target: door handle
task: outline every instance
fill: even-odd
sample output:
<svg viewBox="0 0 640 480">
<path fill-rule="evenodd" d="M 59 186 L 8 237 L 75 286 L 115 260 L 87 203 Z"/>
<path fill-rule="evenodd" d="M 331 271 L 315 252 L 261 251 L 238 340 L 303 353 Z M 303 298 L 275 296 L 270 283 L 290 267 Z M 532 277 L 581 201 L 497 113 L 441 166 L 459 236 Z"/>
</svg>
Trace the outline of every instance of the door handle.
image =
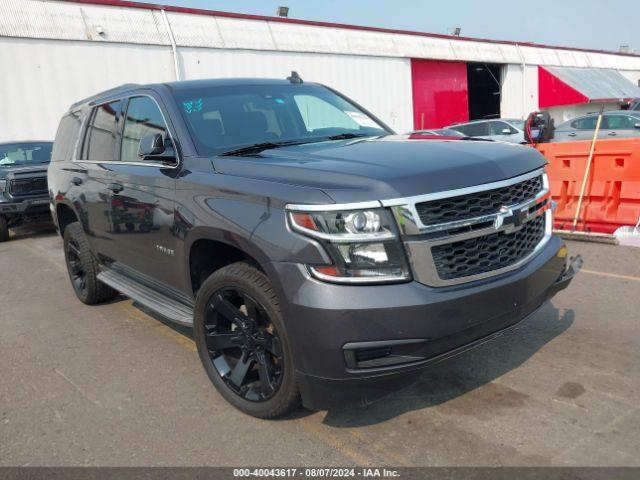
<svg viewBox="0 0 640 480">
<path fill-rule="evenodd" d="M 610 136 L 616 136 L 617 134 L 617 132 L 611 132 L 607 134 Z"/>
<path fill-rule="evenodd" d="M 572 133 L 568 133 L 568 136 L 572 137 L 576 137 L 574 136 L 578 135 L 574 132 L 570 132 Z"/>
<path fill-rule="evenodd" d="M 82 178 L 78 177 L 74 177 L 71 179 L 71 183 L 77 186 L 81 185 L 83 182 Z"/>
<path fill-rule="evenodd" d="M 108 185 L 108 189 L 115 193 L 119 193 L 120 192 L 124 189 L 123 185 L 122 185 L 118 183 L 111 183 Z"/>
</svg>

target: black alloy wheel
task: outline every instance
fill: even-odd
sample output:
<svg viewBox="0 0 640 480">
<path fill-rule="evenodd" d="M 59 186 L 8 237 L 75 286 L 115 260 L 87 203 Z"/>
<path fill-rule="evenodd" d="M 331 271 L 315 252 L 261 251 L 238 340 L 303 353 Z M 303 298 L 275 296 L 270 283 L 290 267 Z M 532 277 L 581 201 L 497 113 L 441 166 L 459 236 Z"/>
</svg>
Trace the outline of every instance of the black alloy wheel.
<svg viewBox="0 0 640 480">
<path fill-rule="evenodd" d="M 208 305 L 205 319 L 206 341 L 212 364 L 229 389 L 239 396 L 249 401 L 260 402 L 272 398 L 280 386 L 283 372 L 283 354 L 277 330 L 266 312 L 255 299 L 241 289 L 228 287 L 220 290 L 213 295 Z"/>
<path fill-rule="evenodd" d="M 66 243 L 66 251 L 69 273 L 74 290 L 81 296 L 85 297 L 87 292 L 87 272 L 86 272 L 81 259 L 81 255 L 80 246 L 75 238 L 70 238 Z"/>
<path fill-rule="evenodd" d="M 278 298 L 264 272 L 247 263 L 238 262 L 219 269 L 209 276 L 200 287 L 197 294 L 194 315 L 194 335 L 202 364 L 209 378 L 223 398 L 243 412 L 259 418 L 277 418 L 299 407 L 300 398 L 290 341 L 280 309 Z"/>
</svg>

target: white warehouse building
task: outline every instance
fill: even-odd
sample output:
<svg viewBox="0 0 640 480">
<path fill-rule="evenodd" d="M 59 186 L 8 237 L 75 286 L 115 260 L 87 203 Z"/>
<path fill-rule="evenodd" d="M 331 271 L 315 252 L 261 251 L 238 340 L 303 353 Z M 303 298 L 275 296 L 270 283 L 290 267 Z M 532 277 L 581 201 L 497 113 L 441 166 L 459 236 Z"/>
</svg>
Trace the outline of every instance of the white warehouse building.
<svg viewBox="0 0 640 480">
<path fill-rule="evenodd" d="M 547 107 L 557 121 L 599 108 L 595 104 L 605 103 L 610 109 L 640 95 L 640 55 L 451 36 L 209 11 L 135 3 L 119 0 L 0 0 L 0 63 L 4 68 L 0 80 L 0 141 L 53 138 L 59 119 L 72 102 L 124 83 L 151 83 L 188 79 L 222 77 L 285 77 L 294 69 L 307 81 L 319 82 L 339 90 L 373 112 L 398 132 L 419 128 L 437 128 L 456 122 L 493 116 L 524 118 L 532 111 Z"/>
</svg>

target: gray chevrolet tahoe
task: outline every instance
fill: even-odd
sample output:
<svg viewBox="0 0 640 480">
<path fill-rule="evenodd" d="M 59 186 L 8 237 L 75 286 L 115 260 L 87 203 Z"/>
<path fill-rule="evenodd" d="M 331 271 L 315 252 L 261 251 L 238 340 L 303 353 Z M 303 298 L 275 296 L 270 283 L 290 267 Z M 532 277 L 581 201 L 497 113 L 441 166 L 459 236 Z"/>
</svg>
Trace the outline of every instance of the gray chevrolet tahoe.
<svg viewBox="0 0 640 480">
<path fill-rule="evenodd" d="M 200 358 L 209 377 L 222 396 L 245 413 L 264 418 L 282 416 L 300 403 L 315 410 L 373 398 L 408 383 L 425 367 L 495 336 L 523 320 L 570 282 L 580 265 L 580 258 L 570 260 L 562 240 L 552 234 L 552 206 L 544 158 L 533 148 L 498 143 L 397 135 L 367 110 L 327 86 L 303 82 L 295 73 L 286 80 L 243 79 L 205 80 L 147 85 L 125 85 L 73 104 L 61 120 L 48 173 L 51 209 L 63 243 L 72 288 L 83 303 L 96 305 L 121 293 L 172 321 L 192 327 Z"/>
</svg>

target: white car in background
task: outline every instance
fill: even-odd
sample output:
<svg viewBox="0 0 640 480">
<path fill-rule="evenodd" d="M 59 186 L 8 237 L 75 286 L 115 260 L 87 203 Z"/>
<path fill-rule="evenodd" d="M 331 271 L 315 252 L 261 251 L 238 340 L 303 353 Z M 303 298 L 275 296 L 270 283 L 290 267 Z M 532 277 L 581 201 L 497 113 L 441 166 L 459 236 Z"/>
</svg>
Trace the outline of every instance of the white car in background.
<svg viewBox="0 0 640 480">
<path fill-rule="evenodd" d="M 458 131 L 468 137 L 479 138 L 488 140 L 509 142 L 512 143 L 525 143 L 524 126 L 524 120 L 514 119 L 484 119 L 451 125 L 445 128 Z"/>
</svg>

